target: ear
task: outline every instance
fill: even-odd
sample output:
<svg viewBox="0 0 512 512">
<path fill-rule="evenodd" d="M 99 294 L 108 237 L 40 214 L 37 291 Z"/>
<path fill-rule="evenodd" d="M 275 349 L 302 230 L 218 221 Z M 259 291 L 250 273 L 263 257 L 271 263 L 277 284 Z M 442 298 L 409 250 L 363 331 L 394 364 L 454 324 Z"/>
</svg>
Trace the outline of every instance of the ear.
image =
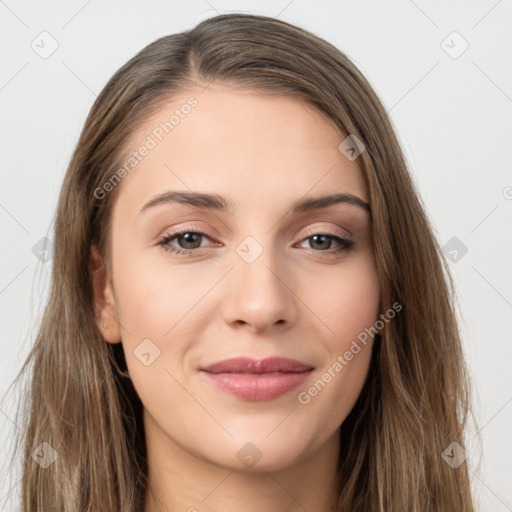
<svg viewBox="0 0 512 512">
<path fill-rule="evenodd" d="M 90 264 L 94 293 L 94 305 L 96 317 L 96 324 L 105 341 L 116 344 L 121 341 L 121 332 L 114 300 L 113 291 L 107 273 L 107 269 L 99 251 L 96 246 L 92 246 L 90 256 Z"/>
</svg>

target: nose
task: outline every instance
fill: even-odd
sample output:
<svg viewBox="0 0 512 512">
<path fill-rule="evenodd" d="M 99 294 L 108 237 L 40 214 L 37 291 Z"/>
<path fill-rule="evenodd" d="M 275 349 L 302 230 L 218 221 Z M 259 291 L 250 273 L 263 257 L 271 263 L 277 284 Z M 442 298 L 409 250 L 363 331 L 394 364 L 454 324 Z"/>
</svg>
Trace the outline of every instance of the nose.
<svg viewBox="0 0 512 512">
<path fill-rule="evenodd" d="M 285 272 L 285 261 L 278 264 L 270 250 L 265 249 L 261 255 L 250 264 L 234 253 L 234 267 L 225 283 L 227 300 L 223 303 L 223 316 L 226 323 L 236 328 L 246 325 L 251 331 L 259 333 L 266 331 L 275 325 L 285 329 L 294 323 L 297 317 L 297 297 L 293 291 L 293 283 L 289 272 Z"/>
</svg>

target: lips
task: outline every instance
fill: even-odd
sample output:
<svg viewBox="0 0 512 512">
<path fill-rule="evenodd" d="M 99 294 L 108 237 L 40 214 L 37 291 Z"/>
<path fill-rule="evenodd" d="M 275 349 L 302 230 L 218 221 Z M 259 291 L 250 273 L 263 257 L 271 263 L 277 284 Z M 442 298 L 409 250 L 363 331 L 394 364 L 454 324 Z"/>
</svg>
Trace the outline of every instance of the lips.
<svg viewBox="0 0 512 512">
<path fill-rule="evenodd" d="M 309 376 L 314 369 L 311 365 L 287 358 L 269 358 L 261 360 L 246 358 L 232 358 L 201 368 L 201 372 L 219 389 L 248 401 L 256 401 L 271 400 L 283 395 L 302 384 Z"/>
<path fill-rule="evenodd" d="M 313 366 L 288 358 L 279 358 L 269 358 L 261 360 L 257 360 L 248 358 L 233 358 L 215 363 L 202 369 L 210 373 L 235 373 L 258 374 L 277 372 L 281 372 L 285 373 L 292 372 L 301 372 L 311 370 Z"/>
</svg>

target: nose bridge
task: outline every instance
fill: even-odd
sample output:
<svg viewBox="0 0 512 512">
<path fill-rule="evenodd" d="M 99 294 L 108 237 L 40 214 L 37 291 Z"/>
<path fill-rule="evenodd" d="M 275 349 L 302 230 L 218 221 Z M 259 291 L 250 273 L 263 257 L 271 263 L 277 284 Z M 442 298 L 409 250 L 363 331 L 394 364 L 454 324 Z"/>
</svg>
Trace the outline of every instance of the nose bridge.
<svg viewBox="0 0 512 512">
<path fill-rule="evenodd" d="M 262 329 L 275 323 L 292 322 L 295 317 L 295 301 L 283 269 L 286 264 L 283 259 L 279 257 L 273 243 L 271 235 L 267 233 L 262 241 L 263 236 L 258 236 L 259 240 L 252 236 L 248 236 L 241 241 L 235 249 L 233 257 L 233 269 L 228 286 L 232 287 L 232 292 L 224 313 L 227 322 L 239 322 L 251 324 L 256 329 Z"/>
</svg>

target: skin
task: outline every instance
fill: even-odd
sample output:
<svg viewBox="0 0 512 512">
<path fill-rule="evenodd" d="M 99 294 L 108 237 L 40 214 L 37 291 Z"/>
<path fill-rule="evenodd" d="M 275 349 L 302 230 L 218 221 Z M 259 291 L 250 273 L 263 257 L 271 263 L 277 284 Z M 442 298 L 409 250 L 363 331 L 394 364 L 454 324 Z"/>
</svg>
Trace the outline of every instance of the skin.
<svg viewBox="0 0 512 512">
<path fill-rule="evenodd" d="M 298 402 L 298 394 L 312 386 L 363 331 L 379 318 L 379 288 L 373 251 L 371 216 L 363 209 L 345 202 L 300 214 L 291 214 L 290 205 L 299 198 L 345 192 L 368 202 L 368 192 L 358 162 L 348 160 L 337 147 L 345 137 L 328 116 L 299 99 L 259 94 L 216 82 L 205 89 L 187 90 L 177 95 L 140 127 L 129 143 L 135 151 L 157 125 L 192 94 L 199 103 L 122 181 L 113 206 L 111 228 L 111 267 L 107 268 L 96 247 L 91 248 L 99 329 L 107 343 L 122 342 L 131 379 L 143 403 L 151 489 L 146 498 L 145 512 L 167 511 L 336 511 L 337 489 L 335 475 L 339 446 L 339 427 L 353 407 L 365 381 L 371 356 L 372 338 L 308 404 Z M 309 363 L 315 368 L 305 384 L 274 400 L 249 402 L 216 389 L 197 368 L 238 355 L 258 358 L 281 356 Z M 151 198 L 170 189 L 219 194 L 234 203 L 235 212 L 217 211 L 171 202 L 140 211 Z M 205 238 L 175 238 L 167 245 L 183 249 L 200 246 L 193 255 L 172 254 L 158 244 L 158 240 L 175 228 L 193 227 L 206 234 Z M 248 235 L 264 250 L 256 260 L 248 264 L 236 250 Z M 147 367 L 133 351 L 148 338 L 161 352 Z M 354 240 L 351 251 L 335 253 L 337 238 L 313 240 L 314 233 Z M 236 454 L 250 441 L 253 455 L 262 456 L 252 467 L 242 462 Z"/>
</svg>

